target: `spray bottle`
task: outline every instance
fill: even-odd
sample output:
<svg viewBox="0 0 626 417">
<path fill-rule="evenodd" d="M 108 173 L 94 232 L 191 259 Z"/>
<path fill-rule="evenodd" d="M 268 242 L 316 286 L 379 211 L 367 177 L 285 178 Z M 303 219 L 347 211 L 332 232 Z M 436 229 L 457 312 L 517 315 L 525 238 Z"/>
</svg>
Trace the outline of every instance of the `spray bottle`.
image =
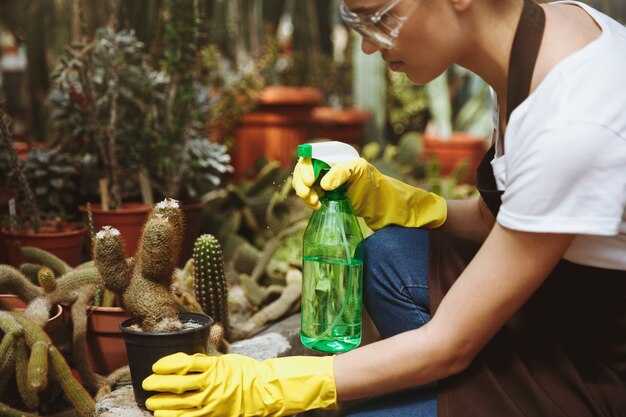
<svg viewBox="0 0 626 417">
<path fill-rule="evenodd" d="M 301 340 L 304 345 L 313 350 L 336 353 L 348 351 L 358 346 L 361 342 L 362 278 L 363 261 L 360 246 L 362 235 L 358 222 L 350 201 L 346 195 L 347 183 L 334 190 L 324 192 L 320 199 L 322 208 L 313 212 L 304 234 L 303 243 L 303 276 L 301 330 Z M 340 142 L 333 141 L 299 145 L 298 156 L 311 158 L 317 186 L 321 177 L 336 163 L 360 158 L 358 152 L 351 146 Z"/>
</svg>

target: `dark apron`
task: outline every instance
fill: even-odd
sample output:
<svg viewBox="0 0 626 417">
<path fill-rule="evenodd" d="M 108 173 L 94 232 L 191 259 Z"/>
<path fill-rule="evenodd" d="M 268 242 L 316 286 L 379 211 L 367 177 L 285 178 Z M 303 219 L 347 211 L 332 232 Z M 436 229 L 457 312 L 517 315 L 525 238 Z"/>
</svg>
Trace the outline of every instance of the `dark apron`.
<svg viewBox="0 0 626 417">
<path fill-rule="evenodd" d="M 439 381 L 438 404 L 439 417 L 573 417 L 626 416 L 626 272 L 584 266 L 562 260 L 536 292 L 475 358 L 469 368 L 461 374 Z M 532 1 L 526 0 L 522 11 L 511 53 L 507 98 L 507 121 L 514 109 L 527 98 L 545 23 L 544 11 Z M 431 310 L 434 315 L 445 294 L 473 257 L 478 248 L 475 244 L 452 239 L 435 230 L 431 232 L 429 281 Z M 490 162 L 496 152 L 493 144 L 477 170 L 477 188 L 495 217 L 500 207 L 502 192 L 498 191 Z"/>
</svg>

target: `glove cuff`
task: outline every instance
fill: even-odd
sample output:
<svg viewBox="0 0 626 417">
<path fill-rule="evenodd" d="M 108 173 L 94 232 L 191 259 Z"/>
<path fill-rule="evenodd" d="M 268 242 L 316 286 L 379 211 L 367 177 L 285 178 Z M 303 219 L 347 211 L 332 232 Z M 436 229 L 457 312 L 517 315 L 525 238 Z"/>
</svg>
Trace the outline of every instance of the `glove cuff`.
<svg viewBox="0 0 626 417">
<path fill-rule="evenodd" d="M 300 412 L 317 408 L 332 409 L 338 408 L 333 364 L 334 356 L 315 357 L 303 356 L 295 356 L 266 360 L 262 362 L 271 368 L 272 381 L 265 381 L 267 391 L 280 391 L 268 393 L 273 397 L 281 399 L 276 405 L 278 409 L 276 415 L 286 415 L 296 412 Z"/>
</svg>

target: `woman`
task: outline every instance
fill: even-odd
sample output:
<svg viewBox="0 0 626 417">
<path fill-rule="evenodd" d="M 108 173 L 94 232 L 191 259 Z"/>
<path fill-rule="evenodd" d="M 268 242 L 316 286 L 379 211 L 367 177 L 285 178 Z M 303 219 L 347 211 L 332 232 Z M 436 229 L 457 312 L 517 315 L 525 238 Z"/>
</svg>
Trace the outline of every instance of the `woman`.
<svg viewBox="0 0 626 417">
<path fill-rule="evenodd" d="M 153 375 L 144 382 L 145 389 L 178 393 L 154 395 L 147 403 L 157 416 L 244 415 L 285 415 L 313 408 L 334 408 L 341 402 L 398 393 L 361 404 L 348 413 L 359 416 L 626 416 L 626 116 L 626 30 L 608 17 L 580 3 L 566 2 L 540 5 L 524 0 L 347 0 L 341 6 L 343 20 L 362 35 L 364 53 L 380 52 L 392 70 L 405 72 L 414 83 L 429 82 L 455 62 L 478 74 L 492 86 L 497 98 L 493 144 L 478 171 L 479 201 L 450 201 L 383 176 L 364 160 L 336 165 L 322 180 L 320 187 L 331 190 L 347 180 L 349 196 L 357 212 L 377 232 L 365 241 L 365 305 L 383 339 L 335 357 L 273 359 L 260 362 L 233 354 L 215 358 L 177 354 L 156 362 Z M 319 205 L 308 160 L 300 160 L 294 172 L 294 188 L 312 209 Z"/>
</svg>

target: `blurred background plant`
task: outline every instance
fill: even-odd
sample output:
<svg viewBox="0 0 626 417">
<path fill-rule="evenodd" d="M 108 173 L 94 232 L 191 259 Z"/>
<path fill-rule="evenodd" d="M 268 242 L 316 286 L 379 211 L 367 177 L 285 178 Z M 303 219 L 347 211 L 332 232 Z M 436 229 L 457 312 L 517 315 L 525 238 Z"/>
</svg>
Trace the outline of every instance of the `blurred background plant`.
<svg viewBox="0 0 626 417">
<path fill-rule="evenodd" d="M 425 89 L 430 117 L 427 131 L 445 140 L 450 138 L 453 132 L 464 132 L 477 137 L 484 138 L 489 138 L 493 129 L 492 116 L 492 101 L 489 87 L 481 78 L 469 71 L 459 66 L 455 65 L 443 73 L 436 79 L 425 85 Z"/>
</svg>

